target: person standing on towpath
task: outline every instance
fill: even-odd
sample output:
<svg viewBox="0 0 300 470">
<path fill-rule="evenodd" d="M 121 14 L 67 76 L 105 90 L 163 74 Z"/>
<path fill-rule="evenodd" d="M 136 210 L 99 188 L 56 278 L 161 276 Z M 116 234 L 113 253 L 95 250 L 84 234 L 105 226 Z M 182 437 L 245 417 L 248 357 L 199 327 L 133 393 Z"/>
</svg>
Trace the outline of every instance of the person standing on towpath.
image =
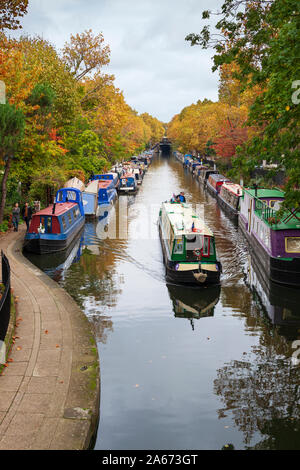
<svg viewBox="0 0 300 470">
<path fill-rule="evenodd" d="M 16 203 L 13 209 L 12 214 L 12 222 L 14 227 L 14 231 L 17 232 L 18 232 L 18 228 L 20 219 L 20 210 L 19 205 L 20 204 Z"/>
</svg>

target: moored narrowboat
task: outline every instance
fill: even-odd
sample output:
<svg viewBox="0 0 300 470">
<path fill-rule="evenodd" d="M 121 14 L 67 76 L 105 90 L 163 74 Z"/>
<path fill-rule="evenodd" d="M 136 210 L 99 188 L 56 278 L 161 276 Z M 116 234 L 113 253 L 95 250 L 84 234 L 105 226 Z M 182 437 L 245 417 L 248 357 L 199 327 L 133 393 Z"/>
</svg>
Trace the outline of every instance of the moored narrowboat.
<svg viewBox="0 0 300 470">
<path fill-rule="evenodd" d="M 104 180 L 95 179 L 89 183 L 83 193 L 83 198 L 84 212 L 86 216 L 99 216 L 102 209 L 106 209 L 110 207 L 113 203 L 117 196 L 117 192 L 115 188 L 113 180 L 110 179 Z"/>
<path fill-rule="evenodd" d="M 108 173 L 96 175 L 93 175 L 91 179 L 92 179 L 92 181 L 96 180 L 103 181 L 112 181 L 115 188 L 118 189 L 119 185 L 119 176 L 117 172 L 110 172 Z"/>
<path fill-rule="evenodd" d="M 198 178 L 201 183 L 205 186 L 206 186 L 207 182 L 208 179 L 211 174 L 217 174 L 219 173 L 218 170 L 215 170 L 211 168 L 204 168 L 200 170 L 199 178 Z"/>
<path fill-rule="evenodd" d="M 207 181 L 206 187 L 207 191 L 213 196 L 216 198 L 220 191 L 222 186 L 224 182 L 230 181 L 226 177 L 220 174 L 210 174 Z"/>
<path fill-rule="evenodd" d="M 238 217 L 239 210 L 240 206 L 240 200 L 243 195 L 243 188 L 238 184 L 232 182 L 226 181 L 228 182 L 224 182 L 218 195 L 218 200 L 219 204 L 226 213 L 234 218 Z"/>
<path fill-rule="evenodd" d="M 284 201 L 284 192 L 278 189 L 259 189 L 244 189 L 244 194 L 241 200 L 241 204 L 239 216 L 239 226 L 249 242 L 253 256 L 268 277 L 274 282 L 281 284 L 300 288 L 300 213 L 293 210 L 285 211 L 283 215 L 278 216 L 278 211 L 282 202 Z"/>
<path fill-rule="evenodd" d="M 53 253 L 67 249 L 70 244 L 74 239 L 83 227 L 85 222 L 82 198 L 82 192 L 75 188 L 61 188 L 56 195 L 55 203 L 45 209 L 40 211 L 33 215 L 29 229 L 25 237 L 24 244 L 24 249 L 30 252 L 40 254 Z"/>
<path fill-rule="evenodd" d="M 122 193 L 129 194 L 129 193 L 133 194 L 137 192 L 138 186 L 135 177 L 136 176 L 132 173 L 126 173 L 120 177 L 120 184 L 119 191 L 122 195 Z"/>
<path fill-rule="evenodd" d="M 185 204 L 181 204 L 163 203 L 160 211 L 159 220 L 159 231 L 166 270 L 166 280 L 171 283 L 192 286 L 199 286 L 216 285 L 220 284 L 220 278 L 222 269 L 221 264 L 217 257 L 214 235 L 201 219 L 195 213 L 191 205 Z"/>
</svg>

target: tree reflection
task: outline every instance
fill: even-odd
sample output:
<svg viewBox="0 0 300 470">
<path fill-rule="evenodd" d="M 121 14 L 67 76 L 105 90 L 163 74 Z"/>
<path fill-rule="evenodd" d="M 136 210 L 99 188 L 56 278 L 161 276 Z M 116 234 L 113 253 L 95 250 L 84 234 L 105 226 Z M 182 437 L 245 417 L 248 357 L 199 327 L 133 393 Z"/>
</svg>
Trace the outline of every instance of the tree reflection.
<svg viewBox="0 0 300 470">
<path fill-rule="evenodd" d="M 262 314 L 260 310 L 254 305 L 251 312 L 260 330 L 259 345 L 252 350 L 254 358 L 245 356 L 244 360 L 234 360 L 217 371 L 217 378 L 214 382 L 214 392 L 221 397 L 224 407 L 218 411 L 220 420 L 230 413 L 234 420 L 236 426 L 244 435 L 244 441 L 248 448 L 265 449 L 300 449 L 300 408 L 299 404 L 300 394 L 299 390 L 300 368 L 292 365 L 291 358 L 292 351 L 291 344 L 284 336 L 280 336 L 278 327 L 271 325 Z M 251 442 L 257 432 L 267 437 L 251 448 Z"/>
</svg>

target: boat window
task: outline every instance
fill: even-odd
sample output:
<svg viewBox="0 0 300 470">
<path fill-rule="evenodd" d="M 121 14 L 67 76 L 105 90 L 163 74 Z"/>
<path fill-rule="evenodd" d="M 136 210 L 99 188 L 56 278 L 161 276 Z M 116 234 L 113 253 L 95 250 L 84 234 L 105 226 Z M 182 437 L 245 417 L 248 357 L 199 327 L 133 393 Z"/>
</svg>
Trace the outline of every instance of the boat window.
<svg viewBox="0 0 300 470">
<path fill-rule="evenodd" d="M 198 260 L 197 256 L 195 255 L 195 251 L 198 250 L 202 251 L 203 245 L 203 236 L 199 235 L 192 234 L 190 235 L 186 235 L 186 254 L 187 260 L 191 261 L 195 261 Z"/>
<path fill-rule="evenodd" d="M 75 221 L 77 217 L 77 212 L 74 208 L 73 211 L 73 215 Z"/>
<path fill-rule="evenodd" d="M 177 255 L 182 254 L 183 254 L 184 250 L 184 244 L 183 239 L 181 236 L 180 238 L 176 238 L 175 240 L 173 254 Z"/>
<path fill-rule="evenodd" d="M 64 231 L 68 228 L 67 227 L 65 216 L 62 216 L 62 221 L 63 229 Z"/>
<path fill-rule="evenodd" d="M 71 225 L 72 224 L 72 220 L 71 211 L 69 211 L 68 214 L 69 224 Z"/>
<path fill-rule="evenodd" d="M 282 201 L 280 200 L 270 200 L 268 205 L 270 205 L 268 206 L 275 210 L 279 210 L 282 203 Z"/>
<path fill-rule="evenodd" d="M 51 217 L 47 217 L 46 228 L 46 232 L 48 233 L 52 233 L 52 219 Z"/>
<path fill-rule="evenodd" d="M 286 237 L 285 241 L 286 245 L 286 252 L 289 253 L 300 253 L 300 237 Z"/>
<path fill-rule="evenodd" d="M 203 252 L 203 256 L 209 256 L 210 241 L 209 237 L 204 237 Z"/>
</svg>

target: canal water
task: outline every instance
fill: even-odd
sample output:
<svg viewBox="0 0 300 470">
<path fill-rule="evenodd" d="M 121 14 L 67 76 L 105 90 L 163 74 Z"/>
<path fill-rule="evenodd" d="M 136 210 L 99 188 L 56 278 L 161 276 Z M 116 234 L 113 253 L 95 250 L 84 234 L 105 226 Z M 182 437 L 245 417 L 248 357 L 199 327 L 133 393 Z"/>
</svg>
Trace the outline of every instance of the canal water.
<svg viewBox="0 0 300 470">
<path fill-rule="evenodd" d="M 252 263 L 247 244 L 237 227 L 220 209 L 215 199 L 203 191 L 199 183 L 174 159 L 157 159 L 152 162 L 137 196 L 121 197 L 110 213 L 109 230 L 105 222 L 86 223 L 83 235 L 65 256 L 39 257 L 31 256 L 30 259 L 66 289 L 80 305 L 95 327 L 101 365 L 101 390 L 100 421 L 95 449 L 141 449 L 152 450 L 221 449 L 230 443 L 236 449 L 300 449 L 299 367 L 297 363 L 297 341 L 300 330 L 300 292 L 271 285 Z M 195 204 L 216 236 L 217 249 L 223 268 L 221 288 L 195 290 L 166 285 L 162 254 L 157 228 L 159 204 L 181 190 L 185 191 L 187 202 Z M 126 209 L 128 209 L 128 237 L 124 233 Z M 117 226 L 115 237 L 111 228 Z"/>
</svg>

